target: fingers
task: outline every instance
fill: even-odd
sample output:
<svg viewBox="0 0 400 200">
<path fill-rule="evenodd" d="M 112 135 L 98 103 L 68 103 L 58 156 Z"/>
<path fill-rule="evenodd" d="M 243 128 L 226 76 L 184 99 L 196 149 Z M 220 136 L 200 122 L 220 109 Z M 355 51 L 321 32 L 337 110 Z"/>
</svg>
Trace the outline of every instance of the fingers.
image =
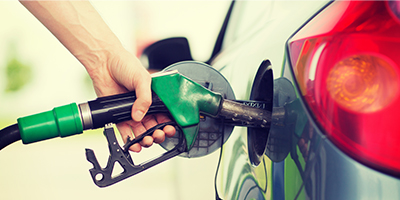
<svg viewBox="0 0 400 200">
<path fill-rule="evenodd" d="M 158 130 L 155 130 L 153 134 L 154 142 L 158 144 L 162 143 L 163 141 L 164 143 L 165 138 L 165 134 L 162 130 L 156 129 Z"/>
<path fill-rule="evenodd" d="M 138 136 L 147 130 L 159 124 L 165 123 L 166 122 L 171 121 L 166 115 L 162 114 L 156 114 L 154 115 L 149 115 L 143 118 L 144 119 L 140 122 L 142 123 L 135 122 L 131 122 L 132 124 L 132 129 L 134 133 L 140 133 L 134 135 Z M 167 125 L 169 126 L 165 126 L 163 130 L 157 130 L 153 133 L 152 138 L 153 139 L 147 138 L 149 139 L 143 140 L 140 144 L 143 146 L 147 147 L 151 146 L 153 142 L 157 143 L 161 143 L 165 140 L 165 136 L 170 137 L 174 135 L 176 131 L 174 127 Z"/>
<path fill-rule="evenodd" d="M 127 139 L 128 137 L 132 139 L 134 138 L 132 132 L 131 126 L 129 124 L 125 122 L 121 122 L 116 125 L 121 135 L 124 142 L 125 144 L 127 141 Z M 136 152 L 140 152 L 142 148 L 140 144 L 137 143 L 133 145 L 128 149 L 131 151 Z"/>
<path fill-rule="evenodd" d="M 170 137 L 174 136 L 174 135 L 176 132 L 175 128 L 173 126 L 167 125 L 169 126 L 165 126 L 163 130 L 165 134 L 165 136 Z M 155 116 L 157 121 L 159 124 L 171 121 L 170 119 L 167 115 L 163 114 L 156 114 Z"/>
<path fill-rule="evenodd" d="M 136 137 L 140 136 L 142 134 L 147 130 L 143 123 L 142 122 L 128 121 L 129 125 L 130 125 L 135 136 Z M 144 147 L 149 147 L 151 146 L 153 142 L 153 138 L 150 136 L 145 136 L 142 141 L 137 144 L 139 144 Z"/>
<path fill-rule="evenodd" d="M 124 142 L 126 143 L 129 136 L 132 139 L 139 136 L 145 132 L 149 129 L 159 124 L 171 121 L 166 115 L 162 114 L 158 114 L 154 115 L 149 115 L 144 117 L 141 122 L 136 122 L 132 120 L 131 121 L 123 122 L 116 125 L 121 135 Z M 165 141 L 165 136 L 172 137 L 176 132 L 175 127 L 167 125 L 162 130 L 158 129 L 151 135 L 153 136 L 148 136 L 144 137 L 142 141 L 131 146 L 129 149 L 134 152 L 140 152 L 143 147 L 151 147 L 154 142 L 159 144 Z"/>
<path fill-rule="evenodd" d="M 145 117 L 144 117 L 141 122 L 139 126 L 137 128 L 143 129 L 147 130 L 157 125 L 157 123 L 153 115 L 149 115 Z M 153 137 L 149 136 L 144 137 L 144 138 L 140 143 L 141 145 L 145 147 L 149 147 L 153 144 L 154 136 L 153 134 Z M 141 133 L 137 135 L 143 134 L 142 133 L 144 132 L 139 132 L 137 133 Z M 135 131 L 134 129 L 134 133 L 136 133 Z"/>
<path fill-rule="evenodd" d="M 169 137 L 173 137 L 175 135 L 176 131 L 176 130 L 173 126 L 167 125 L 169 126 L 165 126 L 163 130 L 165 134 L 165 136 Z"/>
</svg>

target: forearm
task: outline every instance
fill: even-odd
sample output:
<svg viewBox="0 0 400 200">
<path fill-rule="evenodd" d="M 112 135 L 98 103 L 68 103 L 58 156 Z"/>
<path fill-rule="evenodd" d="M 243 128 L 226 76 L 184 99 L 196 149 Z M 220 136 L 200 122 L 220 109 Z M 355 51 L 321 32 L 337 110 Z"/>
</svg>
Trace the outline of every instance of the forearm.
<svg viewBox="0 0 400 200">
<path fill-rule="evenodd" d="M 118 51 L 123 51 L 123 47 L 117 37 L 112 32 L 91 4 L 87 1 L 21 1 L 22 4 L 54 34 L 57 38 L 86 68 L 90 76 L 93 76 L 100 66 L 105 66 L 112 54 L 117 54 Z"/>
<path fill-rule="evenodd" d="M 85 1 L 20 1 L 43 25 L 45 25 L 56 37 L 85 67 L 91 77 L 95 91 L 98 96 L 104 96 L 116 94 L 134 90 L 136 94 L 137 98 L 132 107 L 132 118 L 134 121 L 126 122 L 122 122 L 117 125 L 124 140 L 126 141 L 128 137 L 132 138 L 133 134 L 137 136 L 158 122 L 151 115 L 147 121 L 141 122 L 151 104 L 151 76 L 145 69 L 137 58 L 125 50 L 119 40 L 112 32 L 89 2 Z M 141 144 L 144 146 L 152 146 L 153 138 L 146 135 Z M 162 142 L 165 136 L 163 130 L 159 135 L 154 137 L 156 142 Z M 141 147 L 138 143 L 130 148 L 133 151 L 139 152 Z M 175 129 L 171 128 L 165 131 L 171 136 L 175 133 Z"/>
</svg>

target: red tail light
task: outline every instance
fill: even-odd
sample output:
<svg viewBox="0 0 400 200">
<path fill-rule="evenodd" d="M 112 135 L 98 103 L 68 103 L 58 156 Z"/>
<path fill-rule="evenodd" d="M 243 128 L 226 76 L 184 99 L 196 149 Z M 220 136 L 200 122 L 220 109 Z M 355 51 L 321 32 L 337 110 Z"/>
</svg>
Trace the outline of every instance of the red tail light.
<svg viewBox="0 0 400 200">
<path fill-rule="evenodd" d="M 400 112 L 400 19 L 400 2 L 366 1 L 338 1 L 331 4 L 294 35 L 288 42 L 290 60 L 296 80 L 306 103 L 309 107 L 318 123 L 332 142 L 346 153 L 363 163 L 395 175 L 400 175 L 400 117 L 396 117 Z"/>
</svg>

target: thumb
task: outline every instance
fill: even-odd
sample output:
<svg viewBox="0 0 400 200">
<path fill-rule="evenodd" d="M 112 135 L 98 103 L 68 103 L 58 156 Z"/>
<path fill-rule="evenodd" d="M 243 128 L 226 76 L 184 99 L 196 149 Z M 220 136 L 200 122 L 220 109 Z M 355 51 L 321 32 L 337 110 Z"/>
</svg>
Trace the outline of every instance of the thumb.
<svg viewBox="0 0 400 200">
<path fill-rule="evenodd" d="M 132 107 L 132 119 L 137 122 L 141 121 L 144 116 L 148 110 L 152 102 L 151 91 L 151 77 L 148 71 L 143 67 L 138 59 L 131 54 L 126 52 L 127 53 L 121 53 L 117 59 L 114 59 L 110 65 L 110 71 L 116 81 L 130 91 L 135 91 L 137 98 Z"/>
<path fill-rule="evenodd" d="M 146 70 L 145 73 L 141 73 L 141 75 L 136 74 L 135 78 L 134 78 L 133 82 L 135 93 L 137 98 L 132 107 L 132 119 L 137 122 L 141 121 L 144 116 L 148 110 L 152 102 L 151 87 L 151 77 L 150 75 Z"/>
</svg>

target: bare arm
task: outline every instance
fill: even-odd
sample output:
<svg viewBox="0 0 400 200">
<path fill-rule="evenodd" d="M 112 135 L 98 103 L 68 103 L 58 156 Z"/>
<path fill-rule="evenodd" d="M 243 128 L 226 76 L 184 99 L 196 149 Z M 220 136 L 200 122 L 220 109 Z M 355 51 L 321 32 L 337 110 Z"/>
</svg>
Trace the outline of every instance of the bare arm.
<svg viewBox="0 0 400 200">
<path fill-rule="evenodd" d="M 58 39 L 84 66 L 92 79 L 96 94 L 99 96 L 104 96 L 116 94 L 134 90 L 138 98 L 135 102 L 132 108 L 132 118 L 137 122 L 132 122 L 122 123 L 117 125 L 124 139 L 128 136 L 132 137 L 131 129 L 137 135 L 142 133 L 147 129 L 159 123 L 163 123 L 166 119 L 164 118 L 147 118 L 140 122 L 151 104 L 151 77 L 141 64 L 138 59 L 123 48 L 123 46 L 98 13 L 88 1 L 20 1 L 24 6 L 55 35 Z M 153 142 L 153 138 L 147 137 L 140 143 L 144 146 L 150 146 Z M 154 136 L 154 140 L 159 143 L 164 140 L 164 134 L 159 132 Z M 141 147 L 137 145 L 130 148 L 134 151 L 140 151 Z M 171 135 L 170 127 L 165 131 Z"/>
<path fill-rule="evenodd" d="M 107 69 L 111 62 L 121 54 L 127 53 L 116 36 L 112 32 L 89 2 L 85 1 L 21 1 L 21 3 L 53 33 L 58 39 L 85 67 L 92 78 L 97 78 L 105 70 L 112 71 Z M 101 88 L 96 88 L 96 93 L 100 96 L 108 95 L 115 93 L 126 92 L 118 88 L 119 91 L 115 91 L 115 87 L 110 90 Z M 145 77 L 141 78 L 147 81 L 145 84 L 149 87 L 150 77 L 144 70 L 139 62 L 134 61 L 135 67 Z M 130 90 L 136 89 L 132 83 L 126 83 L 122 82 L 123 86 Z M 151 104 L 150 94 L 144 92 L 145 98 L 148 101 L 145 107 Z M 115 80 L 118 77 L 111 74 Z M 138 117 L 136 121 L 141 121 Z M 142 111 L 146 111 L 144 108 Z"/>
</svg>

